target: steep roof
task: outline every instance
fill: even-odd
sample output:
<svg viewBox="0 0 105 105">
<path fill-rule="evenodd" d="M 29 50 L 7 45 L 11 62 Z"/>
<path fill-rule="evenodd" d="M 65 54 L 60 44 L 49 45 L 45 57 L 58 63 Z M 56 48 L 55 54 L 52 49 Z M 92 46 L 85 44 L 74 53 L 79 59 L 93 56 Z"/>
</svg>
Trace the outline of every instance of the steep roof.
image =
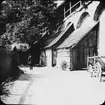
<svg viewBox="0 0 105 105">
<path fill-rule="evenodd" d="M 53 40 L 50 39 L 46 41 L 49 42 L 49 40 L 52 41 L 43 48 L 49 48 L 56 44 L 63 36 L 67 31 L 68 29 L 69 31 L 70 27 L 74 24 L 72 23 L 68 25 L 67 28 L 66 28 L 62 30 L 63 29 L 60 30 L 56 33 L 54 33 L 58 35 L 53 35 L 57 37 L 53 38 Z"/>
<path fill-rule="evenodd" d="M 90 21 L 85 21 L 85 22 L 81 27 L 77 29 L 72 33 L 67 37 L 69 38 L 66 38 L 64 42 L 57 47 L 57 49 L 63 48 L 67 48 L 71 47 L 72 48 L 78 44 L 80 40 L 86 36 L 99 22 L 96 22 L 92 20 L 89 22 Z"/>
<path fill-rule="evenodd" d="M 44 40 L 42 47 L 43 48 L 44 48 L 52 42 L 56 37 L 57 36 L 54 36 L 48 39 Z"/>
</svg>

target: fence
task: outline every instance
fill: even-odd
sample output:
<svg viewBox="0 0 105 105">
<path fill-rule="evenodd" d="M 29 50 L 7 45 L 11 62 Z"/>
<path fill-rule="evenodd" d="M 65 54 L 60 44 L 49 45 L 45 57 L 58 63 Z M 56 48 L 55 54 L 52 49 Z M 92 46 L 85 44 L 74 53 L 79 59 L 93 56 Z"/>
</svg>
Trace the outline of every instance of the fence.
<svg viewBox="0 0 105 105">
<path fill-rule="evenodd" d="M 6 78 L 7 80 L 7 78 L 11 73 L 15 73 L 17 67 L 16 62 L 16 58 L 14 58 L 11 50 L 4 49 L 0 48 L 0 84 L 3 80 L 4 82 Z M 14 59 L 15 59 L 15 60 L 14 61 Z M 15 67 L 15 68 L 14 69 L 14 67 Z"/>
</svg>

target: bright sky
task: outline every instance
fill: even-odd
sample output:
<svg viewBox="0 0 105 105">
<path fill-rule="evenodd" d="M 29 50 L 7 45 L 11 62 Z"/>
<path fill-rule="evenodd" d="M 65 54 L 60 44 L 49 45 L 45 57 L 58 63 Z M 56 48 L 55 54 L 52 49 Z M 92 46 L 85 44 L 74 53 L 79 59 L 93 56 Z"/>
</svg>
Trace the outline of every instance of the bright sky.
<svg viewBox="0 0 105 105">
<path fill-rule="evenodd" d="M 57 7 L 63 3 L 65 1 L 63 0 L 58 0 L 54 2 L 57 3 Z"/>
</svg>

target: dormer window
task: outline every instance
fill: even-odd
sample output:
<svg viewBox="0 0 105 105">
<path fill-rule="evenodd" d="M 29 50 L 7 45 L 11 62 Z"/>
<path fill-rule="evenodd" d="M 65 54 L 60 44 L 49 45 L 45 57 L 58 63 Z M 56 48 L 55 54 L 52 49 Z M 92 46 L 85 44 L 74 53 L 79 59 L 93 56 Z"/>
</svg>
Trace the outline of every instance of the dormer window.
<svg viewBox="0 0 105 105">
<path fill-rule="evenodd" d="M 66 3 L 64 8 L 65 16 L 66 17 L 70 14 L 70 10 L 71 4 L 70 3 L 72 2 L 68 1 L 70 2 Z"/>
<path fill-rule="evenodd" d="M 81 1 L 75 0 L 76 1 L 71 1 L 65 2 L 64 9 L 64 19 L 69 16 L 74 12 L 75 12 L 75 10 L 79 8 L 81 5 Z"/>
</svg>

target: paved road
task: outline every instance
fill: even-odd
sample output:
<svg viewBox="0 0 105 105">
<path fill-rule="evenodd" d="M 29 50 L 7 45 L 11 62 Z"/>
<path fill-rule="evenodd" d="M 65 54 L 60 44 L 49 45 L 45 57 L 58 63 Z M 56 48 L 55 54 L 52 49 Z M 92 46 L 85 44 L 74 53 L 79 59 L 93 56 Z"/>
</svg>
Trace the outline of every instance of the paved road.
<svg viewBox="0 0 105 105">
<path fill-rule="evenodd" d="M 98 79 L 94 78 L 91 78 L 88 72 L 84 71 L 72 71 L 74 72 L 68 71 L 63 71 L 59 69 L 53 68 L 34 68 L 33 71 L 26 72 L 29 74 L 33 74 L 35 76 L 35 80 L 34 81 L 30 86 L 29 90 L 25 98 L 23 103 L 26 104 L 43 105 L 99 105 L 104 101 L 105 97 L 105 82 L 99 82 Z"/>
</svg>

